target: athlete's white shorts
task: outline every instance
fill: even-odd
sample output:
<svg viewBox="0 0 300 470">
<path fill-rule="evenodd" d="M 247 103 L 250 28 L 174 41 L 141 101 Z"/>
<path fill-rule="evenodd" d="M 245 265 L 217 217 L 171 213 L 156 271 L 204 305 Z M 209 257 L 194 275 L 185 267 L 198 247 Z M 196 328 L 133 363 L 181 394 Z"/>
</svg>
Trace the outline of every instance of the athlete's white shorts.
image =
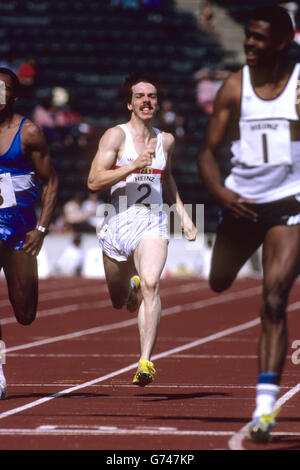
<svg viewBox="0 0 300 470">
<path fill-rule="evenodd" d="M 131 256 L 141 240 L 144 238 L 155 238 L 162 237 L 169 240 L 169 227 L 167 214 L 163 211 L 154 211 L 145 206 L 136 206 L 131 206 L 125 211 L 116 214 L 107 221 L 98 232 L 98 237 L 101 248 L 106 255 L 118 261 L 125 261 Z"/>
</svg>

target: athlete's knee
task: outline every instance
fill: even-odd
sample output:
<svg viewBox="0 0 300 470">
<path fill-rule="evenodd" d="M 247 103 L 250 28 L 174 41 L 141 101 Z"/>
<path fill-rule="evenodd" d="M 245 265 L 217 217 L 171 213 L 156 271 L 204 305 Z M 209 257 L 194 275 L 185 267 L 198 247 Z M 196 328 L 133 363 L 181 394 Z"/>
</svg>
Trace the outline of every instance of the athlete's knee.
<svg viewBox="0 0 300 470">
<path fill-rule="evenodd" d="M 112 298 L 111 301 L 112 299 L 112 305 L 114 309 L 122 309 L 123 305 L 124 307 L 125 301 L 125 300 L 116 299 Z"/>
<path fill-rule="evenodd" d="M 15 309 L 15 315 L 18 322 L 19 323 L 24 326 L 28 326 L 28 325 L 32 324 L 36 317 L 36 309 L 34 308 L 35 309 L 30 309 L 26 311 L 22 310 L 19 310 Z"/>
<path fill-rule="evenodd" d="M 157 279 L 157 277 L 152 276 L 148 274 L 142 278 L 141 279 L 141 288 L 143 292 L 146 292 L 150 294 L 154 294 L 158 292 L 159 288 L 159 279 Z"/>
<path fill-rule="evenodd" d="M 219 293 L 229 288 L 231 285 L 233 281 L 230 277 L 230 279 L 225 277 L 216 276 L 211 274 L 209 278 L 209 283 L 210 287 L 214 292 Z"/>
<path fill-rule="evenodd" d="M 263 310 L 263 314 L 267 319 L 273 323 L 281 322 L 285 317 L 285 313 L 287 301 L 287 296 L 284 294 L 274 289 L 270 290 L 265 290 L 263 296 L 263 302 L 264 306 Z"/>
</svg>

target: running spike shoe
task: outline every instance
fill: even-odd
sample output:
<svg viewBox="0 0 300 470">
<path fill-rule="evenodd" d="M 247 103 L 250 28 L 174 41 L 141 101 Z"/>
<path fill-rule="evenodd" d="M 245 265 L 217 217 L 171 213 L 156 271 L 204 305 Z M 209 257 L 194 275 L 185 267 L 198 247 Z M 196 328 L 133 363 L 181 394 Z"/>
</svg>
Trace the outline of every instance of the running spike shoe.
<svg viewBox="0 0 300 470">
<path fill-rule="evenodd" d="M 136 385 L 143 387 L 150 383 L 154 380 L 154 375 L 156 372 L 155 368 L 153 363 L 147 360 L 140 360 L 138 368 L 133 380 L 133 384 Z"/>
<path fill-rule="evenodd" d="M 270 430 L 275 426 L 276 422 L 275 418 L 279 412 L 280 408 L 276 408 L 272 414 L 265 414 L 261 416 L 254 418 L 250 423 L 248 427 L 248 435 L 251 440 L 255 442 L 266 443 L 271 441 Z"/>
</svg>

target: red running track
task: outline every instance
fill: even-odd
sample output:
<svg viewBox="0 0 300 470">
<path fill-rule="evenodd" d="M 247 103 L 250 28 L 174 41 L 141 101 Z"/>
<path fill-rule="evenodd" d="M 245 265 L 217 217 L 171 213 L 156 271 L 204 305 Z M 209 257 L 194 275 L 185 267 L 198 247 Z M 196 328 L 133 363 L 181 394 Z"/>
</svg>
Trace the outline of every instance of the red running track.
<svg viewBox="0 0 300 470">
<path fill-rule="evenodd" d="M 138 359 L 139 348 L 136 317 L 125 310 L 112 310 L 104 281 L 75 278 L 41 280 L 38 317 L 32 325 L 24 327 L 16 323 L 8 300 L 5 282 L 0 280 L 0 315 L 6 350 L 6 363 L 4 368 L 8 384 L 8 399 L 0 402 L 0 450 L 62 450 L 203 450 L 300 449 L 300 394 L 298 388 L 300 365 L 292 357 L 300 359 L 300 300 L 299 281 L 295 285 L 289 299 L 289 348 L 281 389 L 282 408 L 271 444 L 258 446 L 248 441 L 244 434 L 254 407 L 257 372 L 257 345 L 260 326 L 257 317 L 261 292 L 261 280 L 238 279 L 232 288 L 224 293 L 216 295 L 209 289 L 206 281 L 197 279 L 163 279 L 161 285 L 163 312 L 158 339 L 153 358 L 157 372 L 154 383 L 144 388 L 131 385 Z M 299 339 L 298 353 L 291 345 Z"/>
</svg>

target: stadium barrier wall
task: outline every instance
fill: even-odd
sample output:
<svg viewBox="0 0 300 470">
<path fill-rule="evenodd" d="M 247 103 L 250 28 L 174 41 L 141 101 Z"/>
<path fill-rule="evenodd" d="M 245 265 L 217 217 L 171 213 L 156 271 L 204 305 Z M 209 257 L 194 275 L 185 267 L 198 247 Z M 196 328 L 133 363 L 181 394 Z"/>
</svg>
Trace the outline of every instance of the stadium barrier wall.
<svg viewBox="0 0 300 470">
<path fill-rule="evenodd" d="M 163 278 L 170 277 L 193 277 L 208 278 L 211 254 L 211 247 L 214 238 L 214 234 L 205 234 L 204 241 L 188 242 L 184 239 L 170 239 L 167 261 L 162 276 Z M 66 258 L 66 249 L 72 245 L 73 234 L 49 234 L 45 239 L 43 247 L 38 257 L 39 278 L 43 278 L 74 275 L 75 273 L 73 268 L 76 260 L 72 256 L 72 249 Z M 104 271 L 102 259 L 102 252 L 95 234 L 83 234 L 80 249 L 82 257 L 81 266 L 81 275 L 86 278 L 104 278 Z M 259 250 L 252 259 L 248 261 L 239 274 L 240 277 L 246 277 L 261 276 L 261 253 Z M 58 272 L 57 265 L 64 256 L 63 266 Z"/>
</svg>

